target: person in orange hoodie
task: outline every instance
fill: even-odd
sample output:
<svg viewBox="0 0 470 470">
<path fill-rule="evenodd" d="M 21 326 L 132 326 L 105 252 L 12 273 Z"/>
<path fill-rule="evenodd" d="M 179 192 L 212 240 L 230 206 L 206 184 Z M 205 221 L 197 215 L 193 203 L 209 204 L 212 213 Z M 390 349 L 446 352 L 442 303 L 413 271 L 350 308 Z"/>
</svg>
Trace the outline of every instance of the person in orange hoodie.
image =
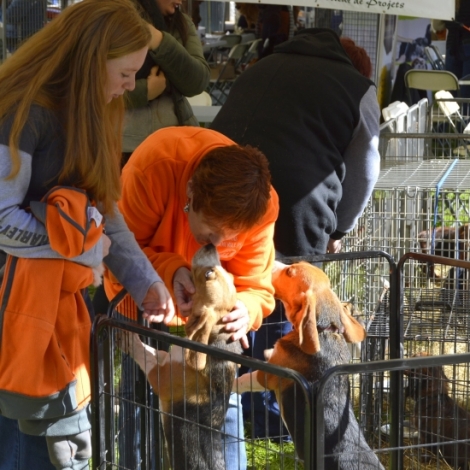
<svg viewBox="0 0 470 470">
<path fill-rule="evenodd" d="M 149 27 L 130 0 L 84 0 L 69 7 L 15 51 L 0 67 L 0 249 L 7 255 L 0 290 L 0 470 L 88 469 L 91 455 L 90 390 L 90 351 L 91 318 L 88 309 L 87 287 L 93 282 L 95 268 L 104 262 L 131 294 L 138 306 L 157 319 L 170 321 L 174 314 L 174 306 L 168 291 L 130 232 L 116 206 L 120 193 L 120 139 L 115 136 L 121 127 L 124 110 L 123 92 L 134 88 L 136 71 L 142 66 L 151 39 Z"/>
<path fill-rule="evenodd" d="M 224 319 L 234 341 L 241 340 L 246 348 L 246 332 L 258 329 L 263 319 L 271 313 L 275 305 L 271 274 L 274 258 L 273 233 L 279 209 L 277 194 L 271 185 L 271 178 L 266 157 L 258 150 L 249 146 L 239 146 L 218 132 L 203 128 L 189 127 L 169 127 L 158 131 L 150 136 L 135 150 L 122 172 L 122 196 L 119 207 L 129 227 L 144 252 L 173 295 L 179 311 L 179 318 L 184 319 L 189 314 L 194 287 L 190 275 L 190 262 L 196 251 L 203 245 L 211 243 L 216 246 L 224 268 L 234 276 L 238 301 L 233 311 Z M 242 469 L 246 467 L 242 420 L 238 398 L 234 395 L 225 424 L 225 433 L 240 437 L 233 442 L 226 440 L 226 468 Z M 113 275 L 105 277 L 106 293 L 110 299 L 121 289 L 113 280 Z"/>
</svg>

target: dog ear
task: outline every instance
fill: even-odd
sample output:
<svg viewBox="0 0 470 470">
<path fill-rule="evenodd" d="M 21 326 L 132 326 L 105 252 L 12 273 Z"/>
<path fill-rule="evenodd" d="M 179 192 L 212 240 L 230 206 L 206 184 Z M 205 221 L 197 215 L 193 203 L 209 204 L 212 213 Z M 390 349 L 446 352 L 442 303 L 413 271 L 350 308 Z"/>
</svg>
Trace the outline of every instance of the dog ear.
<svg viewBox="0 0 470 470">
<path fill-rule="evenodd" d="M 209 343 L 210 335 L 216 320 L 215 321 L 216 316 L 212 309 L 207 308 L 203 308 L 199 315 L 191 315 L 189 321 L 185 324 L 185 329 L 188 339 L 207 345 Z M 207 355 L 203 353 L 199 353 L 188 348 L 185 352 L 186 363 L 195 370 L 201 371 L 205 368 L 207 360 Z"/>
<path fill-rule="evenodd" d="M 302 294 L 303 297 L 301 305 L 301 320 L 298 326 L 299 344 L 302 351 L 310 355 L 315 354 L 320 351 L 320 345 L 317 327 L 316 310 L 317 301 L 314 293 L 310 291 Z"/>
<path fill-rule="evenodd" d="M 349 304 L 343 304 L 340 312 L 340 316 L 341 322 L 344 328 L 344 332 L 343 335 L 346 341 L 350 343 L 355 343 L 363 341 L 367 335 L 366 331 L 363 325 L 355 318 L 354 318 L 348 305 Z"/>
</svg>

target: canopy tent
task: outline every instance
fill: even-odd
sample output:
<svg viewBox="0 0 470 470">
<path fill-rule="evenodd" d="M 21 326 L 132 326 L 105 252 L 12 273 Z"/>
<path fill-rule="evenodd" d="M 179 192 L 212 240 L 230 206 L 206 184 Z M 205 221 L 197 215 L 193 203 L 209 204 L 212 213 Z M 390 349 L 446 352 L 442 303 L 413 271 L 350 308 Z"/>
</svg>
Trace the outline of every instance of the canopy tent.
<svg viewBox="0 0 470 470">
<path fill-rule="evenodd" d="M 449 20 L 453 19 L 455 14 L 455 0 L 261 0 L 257 1 L 249 0 L 245 3 L 264 3 L 273 4 L 292 5 L 304 7 L 310 7 L 373 13 L 423 18 Z"/>
</svg>

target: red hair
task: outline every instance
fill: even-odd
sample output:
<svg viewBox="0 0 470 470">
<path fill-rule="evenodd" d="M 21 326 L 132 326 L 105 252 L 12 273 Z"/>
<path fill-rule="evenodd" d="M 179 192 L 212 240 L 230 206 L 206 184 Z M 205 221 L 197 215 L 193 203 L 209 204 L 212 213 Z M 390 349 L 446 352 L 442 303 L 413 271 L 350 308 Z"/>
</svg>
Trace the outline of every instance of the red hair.
<svg viewBox="0 0 470 470">
<path fill-rule="evenodd" d="M 262 152 L 255 148 L 248 145 L 244 146 L 234 145 L 216 148 L 210 151 L 202 158 L 191 179 L 192 205 L 195 212 L 201 212 L 207 220 L 220 226 L 234 230 L 249 229 L 261 220 L 267 210 L 271 187 L 271 177 L 268 161 Z"/>
<path fill-rule="evenodd" d="M 340 37 L 340 41 L 344 49 L 348 55 L 351 61 L 357 70 L 364 76 L 371 79 L 372 73 L 372 64 L 370 58 L 364 48 L 357 46 L 353 40 L 349 38 L 345 37 Z"/>
</svg>

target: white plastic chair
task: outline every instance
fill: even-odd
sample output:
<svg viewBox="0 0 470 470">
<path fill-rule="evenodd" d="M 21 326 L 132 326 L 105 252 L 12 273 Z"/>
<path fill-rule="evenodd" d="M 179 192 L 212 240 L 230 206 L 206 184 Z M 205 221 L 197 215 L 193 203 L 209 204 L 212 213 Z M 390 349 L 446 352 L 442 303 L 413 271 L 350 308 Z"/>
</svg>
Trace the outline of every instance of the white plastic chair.
<svg viewBox="0 0 470 470">
<path fill-rule="evenodd" d="M 435 98 L 442 113 L 447 119 L 452 126 L 454 130 L 458 130 L 456 124 L 454 123 L 454 119 L 458 119 L 459 123 L 466 127 L 466 123 L 460 112 L 460 107 L 458 103 L 450 92 L 444 90 L 440 90 L 435 93 Z"/>
<path fill-rule="evenodd" d="M 382 114 L 385 122 L 397 117 L 401 114 L 405 114 L 409 107 L 405 102 L 395 101 L 388 106 L 384 108 L 383 107 Z"/>
</svg>

